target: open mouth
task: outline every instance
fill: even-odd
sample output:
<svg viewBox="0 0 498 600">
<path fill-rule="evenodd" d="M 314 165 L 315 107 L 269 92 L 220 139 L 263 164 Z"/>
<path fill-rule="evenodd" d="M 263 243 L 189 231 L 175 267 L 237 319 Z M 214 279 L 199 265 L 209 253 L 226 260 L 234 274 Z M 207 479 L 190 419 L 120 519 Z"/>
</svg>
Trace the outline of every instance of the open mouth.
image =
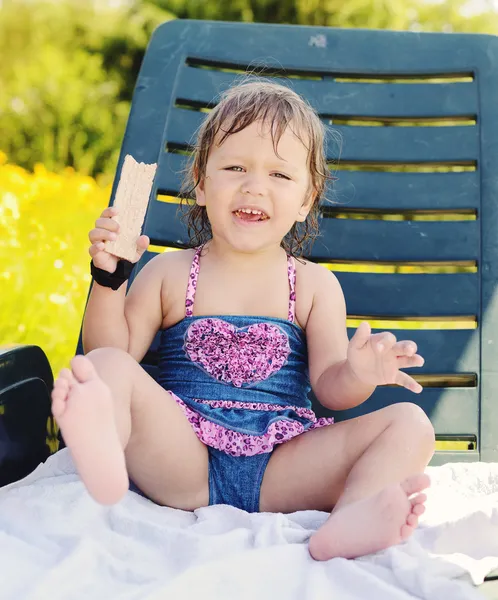
<svg viewBox="0 0 498 600">
<path fill-rule="evenodd" d="M 268 215 L 262 211 L 254 209 L 247 209 L 243 208 L 232 212 L 239 219 L 245 222 L 258 222 L 265 221 L 269 219 Z"/>
</svg>

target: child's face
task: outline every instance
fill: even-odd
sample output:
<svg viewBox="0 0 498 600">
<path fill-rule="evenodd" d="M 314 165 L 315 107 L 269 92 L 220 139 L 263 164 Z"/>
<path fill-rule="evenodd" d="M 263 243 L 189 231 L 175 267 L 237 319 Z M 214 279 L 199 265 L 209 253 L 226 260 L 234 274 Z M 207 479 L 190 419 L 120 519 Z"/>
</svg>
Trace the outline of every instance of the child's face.
<svg viewBox="0 0 498 600">
<path fill-rule="evenodd" d="M 281 137 L 277 148 L 279 156 L 275 154 L 270 129 L 259 122 L 255 122 L 243 130 L 228 137 L 221 146 L 214 144 L 208 156 L 205 177 L 196 190 L 197 204 L 206 207 L 214 238 L 219 238 L 240 251 L 255 251 L 274 246 L 278 246 L 296 221 L 304 221 L 311 207 L 314 195 L 311 190 L 311 179 L 307 163 L 307 149 L 288 126 Z M 248 215 L 242 209 L 262 211 L 263 215 Z"/>
</svg>

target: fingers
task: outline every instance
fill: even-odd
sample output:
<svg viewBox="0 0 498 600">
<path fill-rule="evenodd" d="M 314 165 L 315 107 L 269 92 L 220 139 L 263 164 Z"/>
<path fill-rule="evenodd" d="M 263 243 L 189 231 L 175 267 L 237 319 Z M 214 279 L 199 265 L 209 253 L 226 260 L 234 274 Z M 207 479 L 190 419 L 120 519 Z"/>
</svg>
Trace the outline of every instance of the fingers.
<svg viewBox="0 0 498 600">
<path fill-rule="evenodd" d="M 88 236 L 91 243 L 94 244 L 104 241 L 115 241 L 118 234 L 104 229 L 94 229 L 90 231 Z"/>
<path fill-rule="evenodd" d="M 398 368 L 404 368 L 421 367 L 424 365 L 425 361 L 423 357 L 417 354 L 414 356 L 409 357 L 403 356 L 397 356 L 397 364 Z"/>
<path fill-rule="evenodd" d="M 422 366 L 424 363 L 422 356 L 416 355 L 417 349 L 417 344 L 410 340 L 397 341 L 395 336 L 390 332 L 383 332 L 375 334 L 371 334 L 371 329 L 368 322 L 362 322 L 357 329 L 351 341 L 352 345 L 356 348 L 360 349 L 369 341 L 375 351 L 381 353 L 391 351 L 395 353 L 397 357 L 404 356 L 409 357 L 418 356 L 415 363 L 409 362 L 406 366 Z"/>
<path fill-rule="evenodd" d="M 396 354 L 398 356 L 412 356 L 416 353 L 418 348 L 416 343 L 410 340 L 405 340 L 397 342 L 393 345 L 392 349 Z"/>
<path fill-rule="evenodd" d="M 134 261 L 132 262 L 136 263 L 139 261 L 147 249 L 150 243 L 150 239 L 146 235 L 142 235 L 138 238 L 137 242 L 136 253 L 136 257 Z"/>
<path fill-rule="evenodd" d="M 88 236 L 91 243 L 96 243 L 102 241 L 108 240 L 112 241 L 117 239 L 117 237 L 120 228 L 118 223 L 109 219 L 98 219 L 96 222 L 96 227 L 90 231 Z"/>
<path fill-rule="evenodd" d="M 111 218 L 117 215 L 118 211 L 117 207 L 113 206 L 109 206 L 102 212 L 101 217 L 102 218 Z"/>
<path fill-rule="evenodd" d="M 145 235 L 141 235 L 137 241 L 137 245 L 140 253 L 141 250 L 142 254 L 148 247 L 150 243 L 150 239 L 149 237 Z"/>
<path fill-rule="evenodd" d="M 111 218 L 98 218 L 95 224 L 96 228 L 99 228 L 111 231 L 118 232 L 120 227 L 118 221 L 115 220 Z"/>
<path fill-rule="evenodd" d="M 417 382 L 409 375 L 401 371 L 397 371 L 396 378 L 394 383 L 407 389 L 417 394 L 423 392 L 423 387 Z"/>
<path fill-rule="evenodd" d="M 382 332 L 371 336 L 370 341 L 373 349 L 380 353 L 386 352 L 392 349 L 396 343 L 396 337 L 392 333 L 388 332 Z"/>
<path fill-rule="evenodd" d="M 104 250 L 105 246 L 104 242 L 100 242 L 96 244 L 92 244 L 88 249 L 88 251 L 92 259 L 94 259 L 96 255 Z"/>
<path fill-rule="evenodd" d="M 410 340 L 396 341 L 396 337 L 391 332 L 382 332 L 382 333 L 371 335 L 371 343 L 373 348 L 380 353 L 384 352 L 391 351 L 398 357 L 398 368 L 417 367 L 423 366 L 424 362 L 423 357 L 417 354 L 417 344 Z"/>
<path fill-rule="evenodd" d="M 118 237 L 120 229 L 120 223 L 114 218 L 120 213 L 116 207 L 112 206 L 105 209 L 95 223 L 95 227 L 90 231 L 88 235 L 91 245 L 88 250 L 94 265 L 98 268 L 103 269 L 111 273 L 115 272 L 119 258 L 106 251 L 105 243 L 109 241 L 115 241 Z M 138 260 L 146 249 L 149 243 L 147 236 L 141 236 L 146 239 L 140 239 L 137 245 Z"/>
<path fill-rule="evenodd" d="M 425 362 L 424 358 L 420 355 L 416 354 L 417 348 L 416 343 L 410 340 L 405 340 L 395 343 L 392 347 L 392 352 L 396 355 L 397 359 L 398 368 L 422 367 Z"/>
<path fill-rule="evenodd" d="M 371 328 L 368 322 L 364 321 L 359 325 L 349 343 L 355 348 L 360 349 L 364 347 L 369 340 L 371 335 Z"/>
<path fill-rule="evenodd" d="M 114 207 L 107 207 L 102 213 L 100 218 L 96 220 L 95 227 L 89 233 L 89 239 L 92 244 L 107 240 L 112 241 L 116 239 L 120 228 L 119 223 L 113 218 L 118 214 L 118 210 Z"/>
</svg>

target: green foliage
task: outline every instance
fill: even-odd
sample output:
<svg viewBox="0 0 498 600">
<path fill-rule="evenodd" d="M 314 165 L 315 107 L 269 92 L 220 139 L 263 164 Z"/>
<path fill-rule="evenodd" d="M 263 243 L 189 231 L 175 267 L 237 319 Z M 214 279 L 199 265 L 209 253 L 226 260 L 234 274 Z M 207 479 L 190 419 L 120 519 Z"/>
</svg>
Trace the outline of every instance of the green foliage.
<svg viewBox="0 0 498 600">
<path fill-rule="evenodd" d="M 446 0 L 431 3 L 420 0 L 307 0 L 148 0 L 130 0 L 119 8 L 108 8 L 104 1 L 84 0 L 4 0 L 0 7 L 0 115 L 1 147 L 14 163 L 31 170 L 38 162 L 57 172 L 70 165 L 83 174 L 104 175 L 104 182 L 110 181 L 115 168 L 134 86 L 147 43 L 157 25 L 173 17 L 319 25 L 350 27 L 498 33 L 497 14 L 492 12 L 468 17 L 461 10 L 468 0 Z"/>
<path fill-rule="evenodd" d="M 114 171 L 128 113 L 134 84 L 147 43 L 154 28 L 171 16 L 155 6 L 146 4 L 128 9 L 95 9 L 93 3 L 88 0 L 57 2 L 28 2 L 21 0 L 10 0 L 0 7 L 0 127 L 2 133 L 2 148 L 16 164 L 31 170 L 37 162 L 59 172 L 68 165 L 85 174 L 106 174 L 108 181 Z"/>
<path fill-rule="evenodd" d="M 364 28 L 427 31 L 446 31 L 498 33 L 498 16 L 490 10 L 470 17 L 464 7 L 469 4 L 468 0 L 445 0 L 429 2 L 422 0 L 350 0 L 346 2 L 342 0 L 233 0 L 229 1 L 201 0 L 156 0 L 156 4 L 182 18 L 298 24 L 349 28 L 353 27 Z"/>
<path fill-rule="evenodd" d="M 129 109 L 128 103 L 117 100 L 119 88 L 117 81 L 109 80 L 102 66 L 102 58 L 98 55 L 90 55 L 76 47 L 72 53 L 48 44 L 39 49 L 36 62 L 28 63 L 14 73 L 9 85 L 9 96 L 2 98 L 0 121 L 0 128 L 5 134 L 5 150 L 14 156 L 18 164 L 32 168 L 36 162 L 45 164 L 47 168 L 59 170 L 65 166 L 73 166 L 82 173 L 105 172 L 107 164 L 116 162 L 118 149 L 115 138 L 121 135 Z"/>
</svg>

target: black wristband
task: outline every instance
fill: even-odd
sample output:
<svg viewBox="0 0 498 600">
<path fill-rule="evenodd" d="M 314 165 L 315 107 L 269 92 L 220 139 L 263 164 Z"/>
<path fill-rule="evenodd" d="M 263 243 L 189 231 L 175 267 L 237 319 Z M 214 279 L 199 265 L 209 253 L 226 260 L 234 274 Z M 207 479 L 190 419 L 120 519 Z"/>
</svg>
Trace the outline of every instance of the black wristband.
<svg viewBox="0 0 498 600">
<path fill-rule="evenodd" d="M 124 282 L 128 280 L 135 265 L 135 263 L 122 259 L 120 259 L 117 264 L 116 272 L 112 273 L 96 267 L 92 260 L 90 264 L 91 266 L 91 274 L 95 282 L 104 287 L 108 287 L 114 290 L 119 289 Z"/>
</svg>

